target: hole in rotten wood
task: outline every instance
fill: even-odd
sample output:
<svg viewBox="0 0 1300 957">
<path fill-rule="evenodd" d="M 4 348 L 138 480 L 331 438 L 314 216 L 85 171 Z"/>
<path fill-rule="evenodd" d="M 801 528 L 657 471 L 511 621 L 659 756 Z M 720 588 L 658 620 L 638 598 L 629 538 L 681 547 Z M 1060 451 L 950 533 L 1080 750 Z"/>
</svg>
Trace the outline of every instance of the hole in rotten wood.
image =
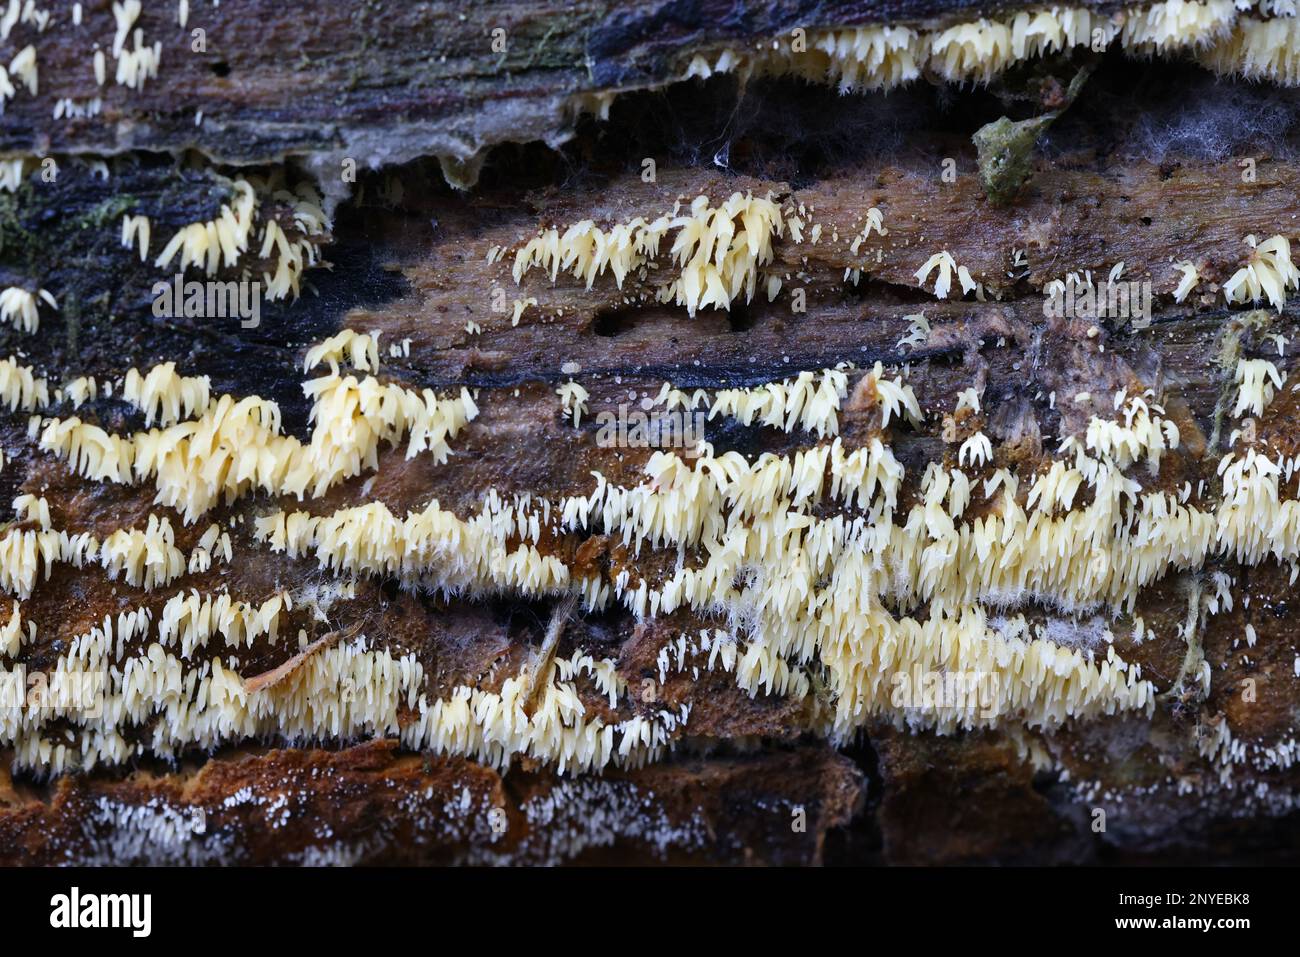
<svg viewBox="0 0 1300 957">
<path fill-rule="evenodd" d="M 614 337 L 624 334 L 632 329 L 636 321 L 636 310 L 631 308 L 607 308 L 598 311 L 593 319 L 592 328 L 595 334 L 602 337 Z"/>
<path fill-rule="evenodd" d="M 748 304 L 738 298 L 732 302 L 727 314 L 728 325 L 731 332 L 744 332 L 753 328 L 755 321 Z"/>
<path fill-rule="evenodd" d="M 224 61 L 220 61 L 212 64 L 211 69 L 214 74 L 219 77 L 227 77 L 230 73 L 230 66 Z"/>
</svg>

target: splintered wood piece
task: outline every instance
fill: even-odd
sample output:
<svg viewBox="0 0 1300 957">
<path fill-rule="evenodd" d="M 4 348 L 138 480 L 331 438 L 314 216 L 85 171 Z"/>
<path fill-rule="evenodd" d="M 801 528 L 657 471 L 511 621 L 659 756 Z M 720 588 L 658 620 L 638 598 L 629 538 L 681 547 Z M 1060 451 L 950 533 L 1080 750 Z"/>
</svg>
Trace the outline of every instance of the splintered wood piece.
<svg viewBox="0 0 1300 957">
<path fill-rule="evenodd" d="M 313 655 L 321 650 L 334 644 L 342 638 L 349 640 L 360 631 L 361 625 L 359 621 L 346 629 L 332 631 L 308 645 L 305 649 L 271 670 L 243 680 L 245 690 L 250 693 L 255 693 L 277 685 L 295 672 Z"/>
</svg>

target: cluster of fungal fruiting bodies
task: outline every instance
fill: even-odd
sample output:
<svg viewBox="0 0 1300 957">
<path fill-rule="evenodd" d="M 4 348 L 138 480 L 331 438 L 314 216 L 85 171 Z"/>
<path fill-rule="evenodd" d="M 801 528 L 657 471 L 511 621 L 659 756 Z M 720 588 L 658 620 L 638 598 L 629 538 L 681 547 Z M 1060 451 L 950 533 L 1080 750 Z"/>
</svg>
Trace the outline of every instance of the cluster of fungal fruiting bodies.
<svg viewBox="0 0 1300 957">
<path fill-rule="evenodd" d="M 811 447 L 751 459 L 702 444 L 693 463 L 660 451 L 649 458 L 642 483 L 616 486 L 597 472 L 591 492 L 555 500 L 504 500 L 487 489 L 480 512 L 463 518 L 432 502 L 401 517 L 379 501 L 327 511 L 273 509 L 256 517 L 252 537 L 292 557 L 309 557 L 345 584 L 362 576 L 395 578 L 405 587 L 462 595 L 579 596 L 590 609 L 620 606 L 641 619 L 686 612 L 711 624 L 693 669 L 721 669 L 743 692 L 805 698 L 825 688 L 815 729 L 842 742 L 875 717 L 913 728 L 1053 727 L 1066 720 L 1152 707 L 1157 688 L 1110 646 L 1065 647 L 1025 616 L 999 617 L 992 610 L 1032 600 L 1072 611 L 1131 611 L 1141 590 L 1162 577 L 1228 555 L 1247 562 L 1300 560 L 1300 514 L 1281 490 L 1294 468 L 1246 447 L 1224 458 L 1220 503 L 1146 489 L 1126 471 L 1140 465 L 1154 478 L 1182 436 L 1153 395 L 1116 394 L 1113 419 L 1095 417 L 1058 449 L 1065 456 L 1027 480 L 998 466 L 992 441 L 979 427 L 962 437 L 953 468 L 931 463 L 919 480 L 919 499 L 900 506 L 906 471 L 891 449 L 890 430 L 924 425 L 911 385 L 879 364 L 864 371 L 845 364 L 751 387 L 683 392 L 666 383 L 653 402 L 807 437 Z M 198 624 L 177 641 L 161 623 L 155 646 L 147 607 L 116 630 L 146 649 L 112 674 L 113 716 L 134 716 L 154 692 L 152 671 L 208 697 L 143 747 L 157 754 L 247 733 L 299 740 L 395 730 L 390 718 L 398 706 L 417 716 L 399 730 L 409 744 L 505 764 L 524 754 L 570 770 L 654 758 L 689 726 L 690 707 L 632 714 L 613 662 L 581 651 L 489 691 L 467 684 L 434 699 L 409 658 L 359 642 L 303 646 L 282 679 L 252 688 L 230 658 L 187 663 L 216 634 L 230 647 L 274 636 L 236 597 L 184 591 L 166 601 Z M 207 379 L 178 374 L 174 363 L 127 372 L 118 395 L 144 414 L 145 430 L 120 436 L 76 417 L 49 417 L 49 386 L 12 358 L 0 366 L 0 395 L 10 409 L 33 413 L 29 435 L 86 477 L 130 485 L 147 484 L 187 522 L 255 493 L 315 500 L 346 479 L 376 469 L 383 443 L 443 461 L 478 409 L 469 391 L 446 398 L 380 380 L 378 334 L 347 329 L 306 350 L 303 370 L 329 369 L 303 386 L 313 405 L 309 440 L 282 434 L 277 406 L 258 397 L 213 396 Z M 547 231 L 523 244 L 514 262 L 520 280 L 534 267 L 592 283 L 608 272 L 617 285 L 635 272 L 689 312 L 751 296 L 778 240 L 814 237 L 772 202 L 738 193 L 717 207 L 703 197 L 656 221 Z M 231 539 L 213 524 L 187 556 L 176 544 L 169 519 L 159 516 L 100 541 L 59 531 L 32 505 L 35 528 L 13 528 L 3 540 L 17 572 L 0 585 L 21 599 L 55 563 L 102 568 L 109 577 L 154 593 L 233 554 Z M 653 579 L 632 572 L 578 573 L 554 550 L 557 539 L 606 534 L 638 554 L 663 548 L 682 556 L 677 566 Z M 252 219 L 249 190 L 240 188 L 218 218 L 168 243 L 195 267 L 248 244 Z M 1258 244 L 1225 296 L 1245 302 L 1283 294 L 1296 283 L 1284 237 Z M 989 697 L 961 709 L 895 699 L 896 684 L 918 672 L 990 674 Z M 1234 415 L 1261 414 L 1285 379 L 1272 362 L 1240 361 Z M 86 723 L 77 756 L 55 751 L 49 765 L 66 768 L 129 755 L 120 727 Z M 918 269 L 917 282 L 977 291 L 973 277 L 943 252 Z M 849 442 L 840 434 L 843 405 L 851 391 L 873 415 L 873 434 Z M 368 703 L 334 710 L 306 707 L 300 696 L 323 693 L 328 682 L 342 682 Z M 556 389 L 562 411 L 580 429 L 590 394 L 573 378 Z M 579 685 L 596 680 L 619 720 L 592 718 Z M 80 407 L 101 385 L 87 378 L 66 383 L 54 397 Z M 20 728 L 19 754 L 45 755 L 40 725 Z M 18 649 L 31 626 L 18 609 L 0 638 Z M 971 388 L 959 395 L 958 411 L 980 416 L 981 397 Z M 148 222 L 125 222 L 124 241 L 137 246 Z M 876 210 L 858 238 L 885 230 Z M 929 333 L 923 316 L 913 318 L 916 342 Z M 87 642 L 112 639 L 111 622 Z"/>
<path fill-rule="evenodd" d="M 189 523 L 223 500 L 230 502 L 255 488 L 272 494 L 319 495 L 341 480 L 376 467 L 380 443 L 394 444 L 406 438 L 408 457 L 427 451 L 441 462 L 450 454 L 449 443 L 478 412 L 467 389 L 457 398 L 441 399 L 429 389 L 419 393 L 367 376 L 361 379 L 333 373 L 304 383 L 304 390 L 314 401 L 311 418 L 315 425 L 309 444 L 281 433 L 279 407 L 255 396 L 239 400 L 226 394 L 200 408 L 188 405 L 198 418 L 127 436 L 113 435 L 76 417 L 32 420 L 30 431 L 41 448 L 67 459 L 79 474 L 95 480 L 134 484 L 151 479 L 158 489 L 157 502 L 179 510 Z M 169 408 L 186 408 L 185 379 L 178 378 L 161 383 L 171 392 L 166 401 Z"/>
<path fill-rule="evenodd" d="M 667 254 L 676 277 L 657 286 L 658 300 L 682 305 L 692 317 L 700 308 L 728 309 L 732 301 L 743 294 L 745 302 L 753 299 L 760 267 L 771 260 L 773 236 L 782 233 L 783 220 L 780 208 L 769 199 L 735 193 L 719 206 L 713 207 L 707 197 L 698 196 L 685 212 L 679 209 L 649 222 L 639 217 L 603 230 L 587 219 L 563 230 L 547 229 L 525 243 L 516 254 L 513 273 L 517 283 L 533 268 L 542 268 L 554 282 L 561 270 L 592 286 L 596 278 L 609 272 L 620 289 L 627 275 L 649 276 L 651 269 L 658 269 L 661 240 L 671 231 L 675 236 Z"/>
<path fill-rule="evenodd" d="M 1136 57 L 1187 55 L 1219 73 L 1292 85 L 1300 81 L 1300 39 L 1293 5 L 1245 0 L 1168 0 L 1151 4 L 1135 4 L 1115 13 L 1087 7 L 1049 6 L 953 24 L 884 25 L 834 29 L 801 29 L 750 49 L 730 48 L 694 56 L 683 73 L 686 79 L 724 73 L 744 75 L 791 75 L 837 87 L 841 93 L 891 89 L 930 74 L 954 83 L 986 84 L 1015 64 L 1079 47 L 1099 52 L 1114 44 Z"/>
<path fill-rule="evenodd" d="M 878 366 L 860 373 L 847 365 L 757 387 L 688 395 L 666 384 L 655 401 L 725 415 L 747 425 L 815 435 L 817 444 L 789 455 L 716 455 L 706 444 L 693 464 L 663 451 L 650 456 L 643 485 L 614 486 L 597 473 L 593 492 L 554 501 L 487 496 L 478 515 L 465 519 L 432 504 L 401 519 L 379 501 L 320 514 L 278 511 L 256 518 L 253 537 L 291 556 L 309 556 L 343 581 L 366 575 L 398 579 L 404 587 L 470 595 L 580 596 L 593 609 L 619 605 L 647 619 L 684 610 L 717 622 L 695 668 L 721 668 L 747 693 L 807 697 L 815 675 L 830 694 L 821 732 L 844 741 L 870 716 L 939 731 L 1007 724 L 1049 728 L 1071 718 L 1152 708 L 1156 688 L 1108 647 L 1064 647 L 1023 617 L 993 619 L 986 608 L 1033 599 L 1068 609 L 1131 609 L 1140 590 L 1173 570 L 1195 568 L 1222 554 L 1248 561 L 1300 561 L 1300 509 L 1279 493 L 1286 468 L 1251 449 L 1224 457 L 1222 502 L 1208 510 L 1142 487 L 1124 472 L 1139 463 L 1154 477 L 1181 437 L 1150 396 L 1115 395 L 1115 419 L 1093 418 L 1081 436 L 1064 441 L 1061 459 L 1027 486 L 966 439 L 956 469 L 929 464 L 918 502 L 898 512 L 905 469 L 890 451 L 887 429 L 922 425 L 923 415 L 909 385 Z M 181 592 L 166 602 L 155 645 L 109 668 L 113 720 L 125 720 L 178 681 L 204 706 L 174 713 L 147 747 L 159 754 L 226 736 L 277 734 L 292 741 L 392 729 L 393 708 L 408 707 L 419 717 L 399 731 L 407 743 L 505 764 L 522 754 L 579 770 L 657 756 L 689 723 L 689 708 L 609 722 L 589 717 L 574 680 L 583 667 L 616 707 L 626 694 L 610 662 L 581 652 L 544 670 L 535 689 L 522 674 L 492 693 L 467 685 L 431 700 L 415 664 L 357 641 L 311 652 L 271 689 L 249 693 L 230 660 L 185 664 L 217 634 L 231 647 L 273 637 L 287 601 L 257 610 L 228 596 Z M 342 373 L 341 365 L 378 372 L 378 337 L 347 331 L 307 350 L 306 368 L 329 365 L 330 373 L 305 385 L 316 404 L 310 443 L 280 435 L 276 407 L 259 399 L 212 398 L 205 378 L 180 376 L 172 363 L 127 375 L 120 394 L 158 427 L 125 437 L 73 419 L 32 420 L 42 447 L 66 457 L 84 474 L 115 482 L 156 481 L 160 500 L 190 520 L 253 489 L 315 499 L 342 477 L 375 467 L 377 444 L 409 438 L 414 453 L 431 447 L 440 458 L 477 409 L 468 395 L 446 400 Z M 16 526 L 5 535 L 5 590 L 23 599 L 55 562 L 100 566 L 132 586 L 154 591 L 231 553 L 231 540 L 212 524 L 188 558 L 176 547 L 168 519 L 152 516 L 145 528 L 116 531 L 105 542 L 52 530 L 43 501 L 18 503 L 36 529 Z M 690 558 L 661 580 L 580 576 L 542 544 L 594 531 L 613 536 L 635 551 L 671 548 Z M 896 701 L 895 685 L 918 670 L 991 674 L 990 695 L 959 709 Z M 38 723 L 13 729 L 18 753 L 64 769 L 131 754 L 117 725 L 85 724 L 79 754 L 46 752 Z M 854 377 L 876 411 L 879 433 L 856 449 L 839 437 L 838 413 Z M 1283 378 L 1266 360 L 1241 360 L 1236 413 L 1261 413 Z M 48 386 L 11 359 L 0 367 L 6 405 L 35 412 L 49 405 Z M 114 629 L 111 620 L 76 644 L 77 655 L 107 654 L 117 635 L 148 639 L 154 627 L 145 611 Z M 366 703 L 322 709 L 306 702 L 335 681 L 354 688 Z M 9 648 L 31 627 L 18 610 L 3 634 Z M 560 389 L 570 415 L 586 400 L 585 388 Z M 980 396 L 967 389 L 958 408 L 978 416 Z M 314 482 L 297 482 L 305 462 L 316 467 Z M 980 518 L 965 518 L 979 500 Z"/>
<path fill-rule="evenodd" d="M 914 728 L 1053 727 L 1068 719 L 1152 709 L 1156 686 L 1107 647 L 1066 647 L 1026 618 L 992 612 L 1032 600 L 1072 611 L 1133 610 L 1139 591 L 1167 574 L 1229 555 L 1248 562 L 1300 560 L 1300 511 L 1283 490 L 1294 468 L 1247 447 L 1222 459 L 1220 502 L 1144 488 L 1131 468 L 1155 477 L 1182 437 L 1154 395 L 1116 395 L 1113 418 L 1093 417 L 1042 471 L 1026 478 L 1000 467 L 991 438 L 979 427 L 961 439 L 953 464 L 930 463 L 908 497 L 889 431 L 924 423 L 913 388 L 880 365 L 800 371 L 781 382 L 689 394 L 666 383 L 656 401 L 762 428 L 804 433 L 809 447 L 751 458 L 702 446 L 693 464 L 661 451 L 645 462 L 643 481 L 617 485 L 596 472 L 589 491 L 555 500 L 506 500 L 486 489 L 479 513 L 461 517 L 432 500 L 400 516 L 381 501 L 338 508 L 262 508 L 251 535 L 272 551 L 310 560 L 345 582 L 365 576 L 394 578 L 404 587 L 467 595 L 580 596 L 590 609 L 620 606 L 644 620 L 687 610 L 708 625 L 662 649 L 658 674 L 720 669 L 745 693 L 809 699 L 816 729 L 843 742 L 876 717 Z M 291 666 L 271 682 L 252 682 L 224 652 L 278 639 L 289 594 L 253 606 L 227 594 L 178 591 L 155 613 L 144 606 L 78 635 L 67 660 L 104 666 L 109 678 L 104 716 L 74 722 L 75 748 L 53 743 L 36 717 L 11 718 L 0 736 L 24 761 L 58 770 L 264 735 L 297 741 L 393 733 L 410 745 L 504 764 L 523 756 L 578 770 L 653 759 L 690 725 L 690 705 L 632 714 L 616 661 L 579 649 L 487 688 L 464 683 L 435 699 L 416 657 L 358 639 L 323 645 L 301 638 Z M 49 386 L 12 358 L 0 365 L 0 399 L 30 414 L 36 444 L 91 480 L 148 486 L 187 523 L 253 494 L 311 500 L 377 467 L 384 443 L 444 461 L 478 410 L 468 389 L 450 398 L 380 380 L 378 335 L 346 330 L 307 350 L 304 370 L 329 369 L 303 386 L 313 405 L 309 440 L 284 434 L 276 405 L 257 396 L 213 396 L 207 379 L 180 375 L 172 362 L 125 376 L 120 398 L 144 413 L 145 430 L 120 435 L 77 417 L 49 417 Z M 986 82 L 1012 62 L 1103 38 L 1140 54 L 1188 51 L 1217 62 L 1241 46 L 1238 70 L 1263 70 L 1253 35 L 1290 25 L 1243 16 L 1232 4 L 1214 1 L 1134 8 L 1122 22 L 1085 9 L 1040 10 L 927 31 L 895 26 L 813 34 L 811 67 L 794 57 L 737 56 L 690 72 L 737 68 L 828 75 L 844 89 L 887 88 L 931 70 L 953 81 Z M 535 271 L 585 282 L 638 280 L 691 316 L 779 290 L 764 273 L 781 239 L 803 242 L 805 224 L 768 197 L 736 192 L 721 202 L 701 195 L 656 218 L 545 229 L 520 244 L 512 266 L 518 284 Z M 215 273 L 244 266 L 257 247 L 271 297 L 294 295 L 329 223 L 315 196 L 238 182 L 217 217 L 174 232 L 153 264 Z M 25 599 L 54 564 L 99 565 L 110 579 L 155 592 L 233 555 L 230 539 L 213 523 L 186 557 L 165 515 L 97 540 L 54 530 L 41 503 L 24 502 L 25 523 L 4 533 L 5 591 Z M 1228 302 L 1282 304 L 1300 281 L 1285 236 L 1259 242 L 1223 289 Z M 678 559 L 654 579 L 631 571 L 578 574 L 554 547 L 556 538 L 602 533 L 638 554 L 663 549 Z M 896 679 L 916 672 L 985 673 L 997 678 L 989 699 L 960 710 L 895 701 Z M 1232 415 L 1261 415 L 1285 379 L 1272 362 L 1241 360 Z M 920 262 L 913 276 L 936 295 L 983 293 L 980 282 L 945 249 Z M 840 412 L 855 380 L 875 413 L 869 437 L 841 436 Z M 14 288 L 0 295 L 0 318 L 37 333 L 37 294 Z M 591 394 L 572 378 L 555 390 L 564 415 L 579 430 Z M 129 1 L 120 5 L 119 82 L 125 56 L 144 56 Z M 11 657 L 35 627 L 16 602 L 0 636 Z M 121 244 L 149 257 L 150 220 L 127 214 Z M 79 407 L 97 396 L 95 379 L 74 379 L 55 397 Z M 259 217 L 265 193 L 286 204 L 297 241 L 277 217 Z M 1196 265 L 1184 262 L 1174 299 L 1182 302 L 1201 281 Z M 849 251 L 886 230 L 873 207 Z M 585 685 L 593 685 L 619 720 L 593 716 Z M 980 414 L 980 396 L 968 389 L 957 410 Z M 929 324 L 918 316 L 908 345 L 923 343 Z M 129 742 L 124 729 L 148 723 L 150 733 Z M 537 298 L 515 300 L 515 324 Z"/>
<path fill-rule="evenodd" d="M 231 539 L 215 525 L 210 526 L 188 559 L 176 545 L 173 529 L 167 516 L 149 515 L 145 528 L 119 528 L 100 541 L 88 532 L 73 534 L 53 528 L 47 502 L 27 494 L 14 499 L 14 508 L 23 518 L 0 534 L 0 554 L 4 559 L 0 572 L 0 588 L 22 599 L 28 598 L 42 577 L 48 580 L 55 564 L 67 564 L 77 567 L 99 564 L 109 579 L 123 579 L 128 585 L 150 591 L 163 587 L 187 572 L 210 568 L 214 552 L 229 561 L 232 555 Z"/>
<path fill-rule="evenodd" d="M 750 303 L 762 278 L 770 301 L 774 301 L 784 282 L 773 262 L 778 241 L 816 245 L 826 239 L 822 223 L 809 224 L 813 212 L 803 204 L 783 207 L 739 192 L 717 207 L 703 194 L 691 201 L 689 215 L 681 215 L 682 199 L 673 212 L 649 221 L 640 216 L 603 226 L 588 218 L 566 228 L 548 228 L 521 242 L 515 254 L 512 277 L 520 285 L 538 268 L 555 284 L 563 272 L 591 287 L 608 273 L 621 291 L 630 278 L 652 290 L 657 301 L 684 306 L 689 317 L 706 307 L 729 311 L 734 303 Z M 1257 305 L 1265 301 L 1280 311 L 1289 293 L 1300 286 L 1300 269 L 1292 262 L 1289 238 L 1279 233 L 1260 243 L 1253 235 L 1243 238 L 1248 250 L 1240 267 L 1222 283 L 1224 298 L 1229 305 Z M 987 286 L 945 249 L 925 257 L 911 275 L 917 287 L 945 300 L 956 291 L 984 302 Z M 1126 264 L 1120 261 L 1110 269 L 1107 284 L 1097 285 L 1087 270 L 1047 283 L 1042 292 L 1048 297 L 1080 296 L 1100 304 L 1102 296 L 1119 309 L 1118 290 L 1123 289 L 1125 310 L 1137 310 L 1121 280 Z M 873 235 L 888 236 L 880 210 L 872 206 L 847 248 L 851 256 L 860 256 L 862 244 Z M 1196 265 L 1186 261 L 1174 267 L 1179 279 L 1169 291 L 1175 303 L 1183 303 L 1203 279 Z M 527 307 L 539 305 L 536 296 L 515 299 L 511 325 L 517 325 Z M 845 269 L 845 279 L 856 284 L 870 267 L 868 262 Z M 497 244 L 488 251 L 487 262 L 496 263 L 507 251 Z M 661 257 L 661 245 L 671 242 L 669 257 Z"/>
<path fill-rule="evenodd" d="M 8 323 L 29 335 L 38 332 L 40 322 L 39 306 L 42 302 L 53 308 L 57 308 L 56 299 L 47 291 L 42 289 L 35 292 L 19 287 L 9 287 L 0 292 L 0 322 Z"/>
<path fill-rule="evenodd" d="M 309 182 L 300 182 L 292 192 L 276 182 L 240 178 L 233 181 L 231 202 L 223 205 L 216 219 L 188 224 L 173 235 L 154 262 L 157 268 L 168 268 L 179 252 L 179 268 L 182 272 L 191 267 L 202 267 L 208 276 L 215 276 L 219 269 L 239 266 L 253 239 L 258 218 L 262 218 L 262 241 L 257 258 L 274 265 L 261 273 L 266 297 L 272 301 L 298 296 L 302 276 L 306 269 L 321 264 L 319 242 L 330 227 L 330 220 L 323 210 L 321 199 Z M 277 217 L 264 215 L 263 195 L 289 210 L 288 218 L 298 238 L 291 238 Z M 130 235 L 138 235 L 143 255 L 148 243 L 148 221 L 141 227 L 139 220 L 128 217 L 123 226 L 123 245 L 127 245 Z"/>
</svg>

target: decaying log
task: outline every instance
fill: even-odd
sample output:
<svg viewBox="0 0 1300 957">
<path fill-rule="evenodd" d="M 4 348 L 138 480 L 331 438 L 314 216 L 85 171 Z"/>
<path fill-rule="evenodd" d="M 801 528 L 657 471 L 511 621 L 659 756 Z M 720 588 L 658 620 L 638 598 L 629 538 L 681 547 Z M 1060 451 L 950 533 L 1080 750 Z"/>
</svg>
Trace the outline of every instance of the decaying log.
<svg viewBox="0 0 1300 957">
<path fill-rule="evenodd" d="M 878 707 L 851 709 L 811 624 L 809 650 L 750 680 L 717 660 L 763 647 L 763 609 L 726 601 L 637 610 L 623 596 L 705 566 L 721 542 L 657 540 L 591 520 L 501 533 L 500 551 L 564 567 L 560 585 L 456 579 L 456 548 L 410 549 L 402 569 L 344 566 L 361 552 L 277 546 L 262 526 L 281 512 L 326 519 L 350 508 L 384 507 L 395 524 L 433 504 L 467 526 L 493 496 L 540 510 L 606 486 L 665 492 L 647 473 L 669 455 L 694 468 L 701 450 L 606 441 L 607 423 L 654 409 L 666 383 L 686 394 L 758 388 L 829 369 L 844 375 L 834 436 L 720 413 L 704 419 L 705 460 L 886 446 L 902 470 L 887 517 L 826 492 L 804 506 L 773 495 L 746 526 L 778 515 L 903 527 L 925 544 L 940 539 L 922 517 L 936 475 L 970 476 L 957 525 L 1032 509 L 1029 489 L 1138 397 L 1178 433 L 1151 470 L 1144 453 L 1119 467 L 1129 504 L 1159 496 L 1218 519 L 1234 493 L 1224 456 L 1294 457 L 1296 303 L 1231 302 L 1223 290 L 1255 255 L 1245 237 L 1300 239 L 1295 93 L 1214 77 L 1196 65 L 1099 53 L 1084 90 L 1040 143 L 1028 185 L 1006 206 L 984 197 L 972 134 L 1001 115 L 1033 114 L 1053 79 L 1074 75 L 1071 53 L 967 89 L 926 76 L 891 92 L 851 92 L 761 72 L 683 79 L 696 54 L 748 48 L 795 29 L 964 22 L 991 11 L 970 3 L 578 4 L 341 4 L 303 11 L 259 0 L 195 3 L 183 28 L 171 3 L 144 8 L 138 26 L 166 43 L 159 75 L 139 89 L 95 83 L 89 37 L 111 46 L 115 15 L 107 1 L 82 4 L 82 26 L 18 24 L 6 42 L 38 44 L 41 91 L 4 102 L 0 151 L 20 164 L 16 189 L 0 193 L 0 288 L 52 294 L 34 332 L 0 321 L 0 352 L 47 382 L 49 402 L 6 405 L 0 418 L 0 502 L 31 496 L 0 536 L 61 532 L 97 543 L 165 517 L 183 566 L 148 588 L 106 559 L 52 561 L 0 602 L 5 668 L 48 674 L 110 627 L 109 687 L 123 685 L 122 663 L 176 657 L 178 674 L 233 675 L 202 734 L 173 706 L 196 692 L 172 685 L 122 713 L 20 726 L 39 706 L 7 710 L 0 852 L 2 863 L 1005 863 L 1264 858 L 1295 823 L 1294 710 L 1300 683 L 1289 533 L 1276 527 L 1259 555 L 1219 546 L 1164 565 L 1130 595 L 1073 602 L 1059 590 L 986 593 L 956 606 L 905 591 L 906 569 L 884 569 L 866 607 L 917 629 L 978 608 L 984 637 L 1010 634 L 1011 621 L 1100 674 L 1110 651 L 1151 686 L 1148 700 L 1046 720 L 1041 702 L 945 727 L 932 708 L 890 704 L 887 672 Z M 275 402 L 281 435 L 306 447 L 333 426 L 302 385 L 327 374 L 474 408 L 441 451 L 412 448 L 406 427 L 314 493 L 258 479 L 189 516 L 139 456 L 116 478 L 97 478 L 47 431 L 73 419 L 123 438 L 167 428 L 125 393 L 126 376 L 170 362 L 185 377 L 206 377 L 212 410 L 221 396 Z M 783 218 L 751 297 L 733 290 L 726 308 L 687 308 L 662 291 L 681 272 L 671 227 L 652 261 L 621 276 L 516 268 L 516 254 L 543 231 L 681 217 L 700 196 L 715 210 L 735 195 L 772 202 Z M 437 747 L 415 734 L 433 706 L 473 700 L 478 733 L 520 681 L 519 720 L 621 729 L 607 761 L 451 736 Z M 282 260 L 275 230 L 321 257 L 296 272 L 300 294 L 260 301 L 259 322 L 157 309 L 159 281 L 270 282 Z M 247 248 L 210 270 L 158 259 L 171 237 L 235 207 L 246 182 L 258 199 Z M 1050 285 L 1074 273 L 1099 282 L 1113 275 L 1150 286 L 1150 316 L 1049 316 Z M 183 641 L 162 627 L 187 597 L 247 604 L 244 630 Z M 335 355 L 304 372 L 309 350 L 344 331 L 378 336 L 377 369 Z M 1289 374 L 1255 413 L 1237 409 L 1242 360 Z M 980 288 L 938 298 L 925 262 L 945 252 Z M 773 597 L 772 569 L 756 562 L 717 586 Z M 233 730 L 254 695 L 283 707 L 253 734 Z M 145 257 L 121 240 L 123 216 L 147 216 L 153 233 Z M 916 415 L 883 413 L 893 380 L 916 396 Z M 99 99 L 97 114 L 51 122 L 53 103 Z M 95 727 L 120 734 L 121 752 L 91 755 Z M 585 581 L 619 593 L 602 607 L 576 600 Z M 304 219 L 305 183 L 318 195 L 328 229 Z M 1097 493 L 1087 483 L 1053 518 L 1084 511 Z M 804 583 L 826 593 L 843 558 Z M 20 552 L 4 550 L 0 579 L 18 578 Z M 206 30 L 206 52 L 185 52 L 193 28 Z M 852 246 L 874 209 L 883 224 Z M 1135 511 L 1116 524 L 1117 537 L 1139 527 Z M 999 469 L 1019 483 L 1004 501 Z M 1288 473 L 1277 499 L 1297 499 Z"/>
</svg>

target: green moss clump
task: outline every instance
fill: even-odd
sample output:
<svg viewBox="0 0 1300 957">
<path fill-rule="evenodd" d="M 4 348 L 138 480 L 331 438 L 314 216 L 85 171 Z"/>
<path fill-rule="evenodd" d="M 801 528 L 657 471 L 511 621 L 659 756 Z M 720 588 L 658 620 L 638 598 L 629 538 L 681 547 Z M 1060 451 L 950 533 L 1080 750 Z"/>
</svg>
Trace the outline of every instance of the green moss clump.
<svg viewBox="0 0 1300 957">
<path fill-rule="evenodd" d="M 972 138 L 977 149 L 980 180 L 987 196 L 996 205 L 1008 205 L 1032 176 L 1034 151 L 1037 140 L 1058 114 L 1053 113 L 1017 122 L 1004 116 L 982 127 Z"/>
</svg>

